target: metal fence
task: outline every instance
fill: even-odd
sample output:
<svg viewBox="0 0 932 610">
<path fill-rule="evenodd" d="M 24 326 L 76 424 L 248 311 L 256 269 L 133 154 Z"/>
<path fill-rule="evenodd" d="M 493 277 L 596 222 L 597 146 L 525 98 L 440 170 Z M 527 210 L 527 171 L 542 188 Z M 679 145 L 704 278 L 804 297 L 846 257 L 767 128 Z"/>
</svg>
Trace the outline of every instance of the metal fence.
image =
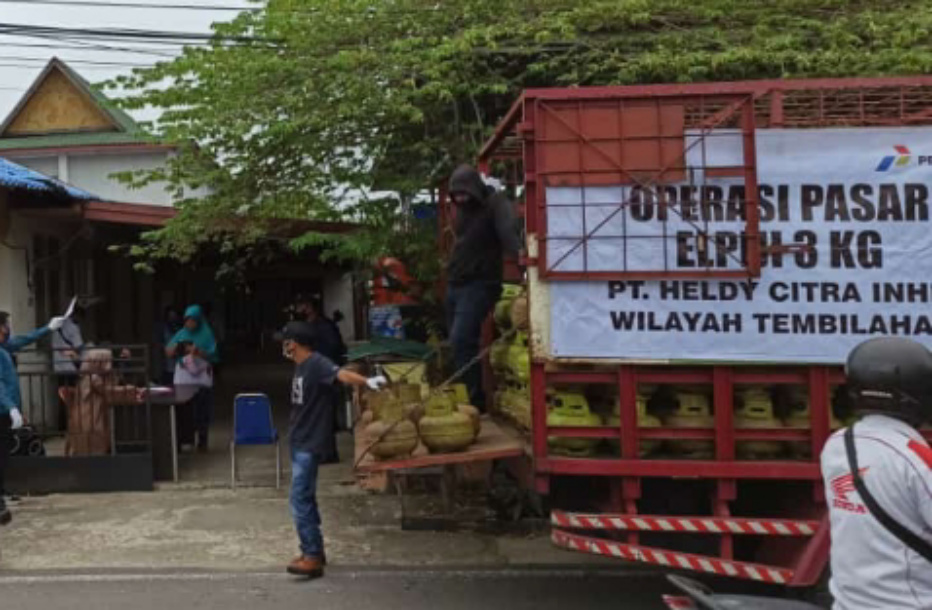
<svg viewBox="0 0 932 610">
<path fill-rule="evenodd" d="M 103 345 L 87 348 L 78 353 L 67 350 L 31 349 L 15 353 L 20 381 L 21 408 L 26 424 L 18 434 L 14 446 L 14 455 L 31 456 L 93 456 L 148 452 L 151 448 L 150 399 L 148 394 L 150 363 L 149 347 L 144 345 Z"/>
</svg>

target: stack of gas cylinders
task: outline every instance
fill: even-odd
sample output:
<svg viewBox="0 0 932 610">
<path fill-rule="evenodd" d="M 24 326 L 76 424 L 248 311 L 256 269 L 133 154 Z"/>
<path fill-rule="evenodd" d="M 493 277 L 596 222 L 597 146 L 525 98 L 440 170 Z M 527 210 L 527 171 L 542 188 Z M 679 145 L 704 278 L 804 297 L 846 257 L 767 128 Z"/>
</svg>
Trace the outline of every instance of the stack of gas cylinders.
<svg viewBox="0 0 932 610">
<path fill-rule="evenodd" d="M 530 367 L 528 301 L 523 289 L 516 285 L 506 285 L 494 311 L 497 338 L 490 350 L 490 363 L 497 382 L 493 409 L 527 431 L 531 429 Z M 711 430 L 715 428 L 711 386 L 705 385 L 650 386 L 641 384 L 636 393 L 637 419 L 639 429 L 668 428 Z M 738 430 L 788 428 L 809 430 L 810 426 L 809 389 L 785 386 L 746 385 L 735 388 L 733 426 Z M 621 422 L 617 392 L 600 393 L 598 387 L 547 387 L 547 426 L 561 428 L 620 427 Z M 640 439 L 638 451 L 640 458 L 655 455 L 685 459 L 712 459 L 715 454 L 715 441 L 704 439 Z M 744 440 L 736 443 L 736 458 L 748 460 L 785 459 L 811 459 L 811 443 L 802 441 Z M 619 440 L 566 436 L 551 436 L 548 441 L 551 454 L 573 457 L 620 454 Z M 832 429 L 836 429 L 851 421 L 844 404 L 844 390 L 840 389 L 833 400 Z"/>
<path fill-rule="evenodd" d="M 531 408 L 529 384 L 530 376 L 530 355 L 528 343 L 528 302 L 519 285 L 505 285 L 502 296 L 494 311 L 494 317 L 498 338 L 491 348 L 489 355 L 491 367 L 496 378 L 496 388 L 494 407 L 499 413 L 528 431 L 531 426 Z"/>
<path fill-rule="evenodd" d="M 430 390 L 418 384 L 398 383 L 381 392 L 367 394 L 361 421 L 370 452 L 376 460 L 402 459 L 410 456 L 421 446 L 430 453 L 449 453 L 463 451 L 475 442 L 481 430 L 481 422 L 478 410 L 469 405 L 465 386 L 459 384 L 447 387 L 442 390 Z"/>
</svg>

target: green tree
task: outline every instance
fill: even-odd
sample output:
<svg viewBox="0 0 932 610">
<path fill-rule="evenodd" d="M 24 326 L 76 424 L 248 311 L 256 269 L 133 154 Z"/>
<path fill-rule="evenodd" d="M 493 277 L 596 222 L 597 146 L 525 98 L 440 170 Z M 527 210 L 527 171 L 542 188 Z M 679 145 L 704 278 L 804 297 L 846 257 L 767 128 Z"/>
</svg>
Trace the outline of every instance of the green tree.
<svg viewBox="0 0 932 610">
<path fill-rule="evenodd" d="M 178 143 L 181 153 L 160 170 L 132 177 L 136 182 L 165 181 L 181 199 L 181 214 L 163 229 L 150 233 L 132 252 L 141 258 L 189 258 L 205 243 L 218 244 L 232 255 L 266 238 L 271 220 L 285 218 L 359 222 L 363 229 L 340 237 L 310 232 L 290 241 L 292 248 L 321 247 L 324 255 L 366 264 L 382 253 L 401 257 L 425 283 L 439 270 L 433 229 L 410 221 L 410 206 L 441 179 L 456 162 L 469 161 L 522 88 L 762 78 L 929 73 L 932 69 L 932 6 L 920 1 L 872 0 L 552 0 L 268 0 L 268 6 L 216 27 L 214 41 L 207 47 L 186 49 L 181 57 L 114 82 L 134 94 L 125 102 L 129 108 L 158 107 L 164 112 L 153 127 L 154 136 Z M 209 185 L 210 196 L 185 198 L 186 193 Z"/>
</svg>

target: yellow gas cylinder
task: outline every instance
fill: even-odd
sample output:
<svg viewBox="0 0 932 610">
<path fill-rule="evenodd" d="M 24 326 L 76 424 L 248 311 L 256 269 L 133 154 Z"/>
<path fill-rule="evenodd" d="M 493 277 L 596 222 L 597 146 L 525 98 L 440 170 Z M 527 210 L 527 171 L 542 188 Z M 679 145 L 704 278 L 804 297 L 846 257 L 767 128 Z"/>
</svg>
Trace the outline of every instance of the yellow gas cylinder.
<svg viewBox="0 0 932 610">
<path fill-rule="evenodd" d="M 527 331 L 529 328 L 529 303 L 527 295 L 524 294 L 516 297 L 512 302 L 510 310 L 512 326 L 522 331 Z"/>
<path fill-rule="evenodd" d="M 511 309 L 512 301 L 502 299 L 495 306 L 493 316 L 496 326 L 501 330 L 506 330 L 510 328 L 511 324 Z"/>
<path fill-rule="evenodd" d="M 456 404 L 469 404 L 469 396 L 467 386 L 461 383 L 457 384 L 451 384 L 445 388 L 445 392 L 452 401 Z"/>
<path fill-rule="evenodd" d="M 521 287 L 513 284 L 507 284 L 503 286 L 501 298 L 495 306 L 493 315 L 496 325 L 501 329 L 507 329 L 511 327 L 512 321 L 511 309 L 513 301 L 521 293 Z"/>
<path fill-rule="evenodd" d="M 448 399 L 454 406 L 455 410 L 469 417 L 474 429 L 474 440 L 477 438 L 481 429 L 481 419 L 479 410 L 468 403 L 468 397 L 465 385 L 459 384 L 448 386 L 443 390 Z"/>
<path fill-rule="evenodd" d="M 644 393 L 638 392 L 636 399 L 636 407 L 638 428 L 657 428 L 662 426 L 661 420 L 647 412 L 647 404 L 649 393 Z M 639 456 L 644 457 L 654 452 L 659 448 L 661 441 L 657 440 L 650 439 L 639 441 Z M 607 419 L 608 425 L 616 427 L 620 426 L 621 422 L 620 417 L 620 405 L 617 401 L 613 408 L 613 412 Z M 619 442 L 610 440 L 610 444 L 616 453 L 620 450 Z"/>
<path fill-rule="evenodd" d="M 794 392 L 791 397 L 790 412 L 784 421 L 785 427 L 806 430 L 811 430 L 811 418 L 808 392 Z M 794 458 L 807 460 L 812 457 L 811 442 L 789 442 L 789 452 Z M 836 417 L 830 410 L 830 430 L 836 430 L 847 425 Z"/>
<path fill-rule="evenodd" d="M 528 385 L 520 383 L 513 383 L 511 398 L 512 414 L 512 418 L 522 427 L 527 430 L 531 429 L 532 422 L 530 389 Z"/>
<path fill-rule="evenodd" d="M 420 384 L 412 383 L 398 383 L 391 386 L 391 393 L 404 405 L 416 402 L 420 402 L 422 397 L 422 389 Z"/>
<path fill-rule="evenodd" d="M 418 443 L 418 435 L 417 428 L 411 420 L 406 418 L 403 406 L 395 397 L 391 398 L 380 403 L 377 418 L 375 411 L 369 411 L 364 414 L 365 436 L 367 443 L 371 444 L 370 453 L 377 459 L 382 460 L 407 457 L 411 455 Z"/>
<path fill-rule="evenodd" d="M 364 398 L 365 410 L 372 413 L 371 421 L 380 420 L 383 405 L 395 399 L 391 392 L 366 392 L 363 396 Z"/>
<path fill-rule="evenodd" d="M 515 389 L 517 385 L 514 381 L 508 379 L 502 384 L 503 388 L 501 402 L 501 411 L 503 415 L 510 419 L 516 419 L 516 415 L 517 397 Z"/>
<path fill-rule="evenodd" d="M 772 400 L 766 389 L 762 387 L 750 387 L 741 391 L 739 397 L 740 406 L 734 410 L 734 429 L 744 429 L 781 428 L 783 423 L 774 416 Z M 772 458 L 781 454 L 783 447 L 780 441 L 742 441 L 736 443 L 736 456 L 743 459 Z"/>
<path fill-rule="evenodd" d="M 501 376 L 507 373 L 509 365 L 509 354 L 511 347 L 511 343 L 503 338 L 501 338 L 492 343 L 489 353 L 490 364 L 495 374 Z"/>
<path fill-rule="evenodd" d="M 465 450 L 476 438 L 476 429 L 470 416 L 456 409 L 450 394 L 442 393 L 433 395 L 427 402 L 425 414 L 418 423 L 418 429 L 422 441 L 431 453 L 449 453 Z"/>
<path fill-rule="evenodd" d="M 590 411 L 588 403 L 584 395 L 577 392 L 555 391 L 548 394 L 548 409 L 547 420 L 548 426 L 571 427 L 599 427 L 602 423 L 601 418 Z M 563 437 L 549 437 L 548 442 L 551 453 L 575 457 L 582 457 L 594 455 L 599 439 Z"/>
<path fill-rule="evenodd" d="M 672 428 L 714 428 L 714 418 L 712 414 L 708 396 L 700 391 L 692 390 L 677 391 L 677 406 L 673 412 L 665 417 L 665 425 Z M 708 459 L 714 455 L 714 442 L 699 440 L 674 440 L 666 442 L 672 452 L 681 456 L 696 459 Z"/>
<path fill-rule="evenodd" d="M 506 390 L 503 382 L 499 381 L 496 386 L 495 392 L 493 394 L 493 398 L 491 408 L 491 412 L 497 414 L 503 414 L 503 403 Z"/>
<path fill-rule="evenodd" d="M 530 375 L 530 357 L 527 332 L 518 332 L 514 340 L 509 349 L 508 356 L 508 373 L 511 378 L 517 381 L 525 384 L 529 383 Z"/>
</svg>

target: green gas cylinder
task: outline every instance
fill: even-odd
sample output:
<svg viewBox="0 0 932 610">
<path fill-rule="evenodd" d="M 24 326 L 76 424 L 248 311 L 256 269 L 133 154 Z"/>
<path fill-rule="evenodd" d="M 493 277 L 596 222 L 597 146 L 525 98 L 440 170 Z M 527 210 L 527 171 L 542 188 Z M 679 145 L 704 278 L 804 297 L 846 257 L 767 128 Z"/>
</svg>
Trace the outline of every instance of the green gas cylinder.
<svg viewBox="0 0 932 610">
<path fill-rule="evenodd" d="M 578 392 L 558 391 L 548 392 L 548 409 L 547 420 L 548 426 L 563 427 L 599 427 L 602 423 L 601 418 L 590 411 L 588 403 L 584 395 Z M 547 442 L 552 453 L 574 457 L 581 457 L 593 455 L 598 444 L 598 439 L 564 437 L 550 437 Z"/>
<path fill-rule="evenodd" d="M 674 411 L 665 417 L 664 422 L 666 426 L 673 428 L 714 428 L 714 421 L 708 397 L 705 393 L 694 390 L 677 391 L 677 405 Z M 681 456 L 696 459 L 707 459 L 714 456 L 714 442 L 701 440 L 671 440 L 666 442 L 672 452 Z"/>
<path fill-rule="evenodd" d="M 661 420 L 647 412 L 647 401 L 649 395 L 638 392 L 636 399 L 636 408 L 638 428 L 655 428 L 663 426 Z M 638 453 L 640 457 L 644 457 L 652 453 L 658 449 L 661 443 L 659 440 L 648 439 L 639 441 L 639 449 Z M 620 402 L 615 402 L 612 413 L 607 419 L 607 425 L 615 427 L 620 427 L 621 423 L 620 414 Z M 616 454 L 620 449 L 619 442 L 614 440 L 609 442 Z"/>
<path fill-rule="evenodd" d="M 734 429 L 747 429 L 778 428 L 782 427 L 782 422 L 774 416 L 773 405 L 769 392 L 763 387 L 752 386 L 742 390 L 739 395 L 739 404 L 734 413 Z M 780 441 L 742 441 L 736 443 L 736 456 L 743 459 L 764 459 L 776 457 L 782 453 L 783 445 Z"/>
<path fill-rule="evenodd" d="M 508 365 L 507 370 L 508 374 L 512 379 L 525 384 L 529 383 L 530 375 L 530 358 L 528 336 L 526 332 L 518 332 L 509 348 L 507 361 Z"/>
<path fill-rule="evenodd" d="M 476 439 L 476 430 L 472 418 L 467 414 L 457 409 L 454 400 L 455 392 L 434 394 L 428 399 L 424 416 L 419 420 L 418 429 L 422 441 L 431 453 L 447 453 L 460 451 L 468 447 Z"/>
<path fill-rule="evenodd" d="M 811 416 L 808 392 L 802 390 L 791 393 L 790 412 L 784 421 L 785 427 L 803 430 L 811 431 Z M 809 460 L 812 456 L 811 442 L 788 442 L 790 454 L 796 459 Z M 839 420 L 830 408 L 830 430 L 837 430 L 847 424 Z"/>
</svg>

